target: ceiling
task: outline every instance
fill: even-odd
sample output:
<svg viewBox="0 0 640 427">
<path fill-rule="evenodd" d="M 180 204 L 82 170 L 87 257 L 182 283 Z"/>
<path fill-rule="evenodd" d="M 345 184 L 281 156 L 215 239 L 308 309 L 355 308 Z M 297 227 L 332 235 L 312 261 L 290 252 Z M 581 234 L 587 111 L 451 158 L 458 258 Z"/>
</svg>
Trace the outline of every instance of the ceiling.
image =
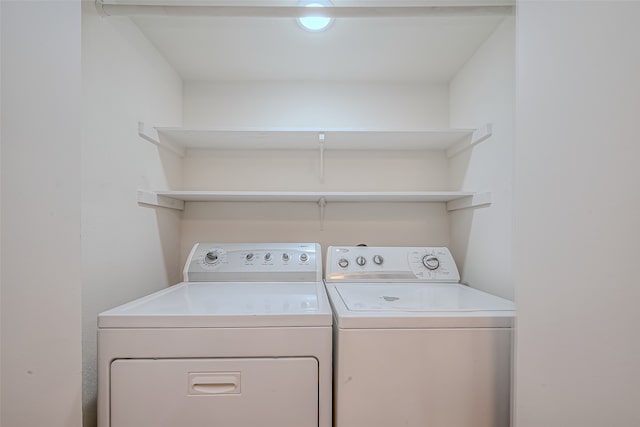
<svg viewBox="0 0 640 427">
<path fill-rule="evenodd" d="M 138 16 L 132 18 L 146 36 L 164 55 L 184 80 L 226 81 L 249 80 L 307 80 L 448 82 L 503 20 L 504 16 L 436 17 L 338 18 L 326 32 L 313 33 L 302 30 L 294 18 L 252 17 L 191 17 L 169 16 Z"/>
</svg>

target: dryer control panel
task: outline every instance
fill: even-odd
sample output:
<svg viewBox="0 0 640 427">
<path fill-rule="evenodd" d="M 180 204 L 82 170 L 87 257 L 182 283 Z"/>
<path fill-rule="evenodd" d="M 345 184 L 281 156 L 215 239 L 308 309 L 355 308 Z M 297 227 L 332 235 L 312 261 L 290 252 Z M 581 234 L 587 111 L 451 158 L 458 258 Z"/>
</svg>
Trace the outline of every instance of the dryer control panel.
<svg viewBox="0 0 640 427">
<path fill-rule="evenodd" d="M 196 243 L 193 247 L 184 268 L 184 280 L 189 282 L 200 281 L 226 281 L 247 282 L 262 281 L 266 282 L 317 281 L 322 281 L 322 266 L 320 245 L 313 243 L 267 243 L 245 244 L 215 243 Z"/>
<path fill-rule="evenodd" d="M 459 273 L 452 255 L 447 247 L 365 247 L 361 246 L 349 247 L 338 247 L 330 246 L 327 251 L 326 282 L 450 282 L 457 283 L 460 279 Z"/>
</svg>

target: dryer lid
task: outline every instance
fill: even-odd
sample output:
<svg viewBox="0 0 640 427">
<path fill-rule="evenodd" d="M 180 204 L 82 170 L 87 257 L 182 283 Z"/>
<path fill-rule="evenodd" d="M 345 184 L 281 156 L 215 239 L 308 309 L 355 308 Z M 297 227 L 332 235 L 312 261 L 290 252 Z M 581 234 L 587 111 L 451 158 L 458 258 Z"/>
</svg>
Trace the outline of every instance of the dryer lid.
<svg viewBox="0 0 640 427">
<path fill-rule="evenodd" d="M 267 327 L 290 326 L 330 326 L 332 322 L 331 310 L 322 282 L 276 282 L 272 283 L 184 282 L 102 313 L 98 317 L 98 327 L 103 328 L 171 328 L 194 327 Z"/>
<path fill-rule="evenodd" d="M 347 309 L 353 312 L 384 312 L 388 314 L 392 312 L 414 312 L 418 313 L 441 312 L 511 311 L 515 310 L 514 302 L 491 295 L 463 285 L 450 283 L 394 283 L 390 284 L 374 283 L 338 283 L 336 288 Z"/>
</svg>

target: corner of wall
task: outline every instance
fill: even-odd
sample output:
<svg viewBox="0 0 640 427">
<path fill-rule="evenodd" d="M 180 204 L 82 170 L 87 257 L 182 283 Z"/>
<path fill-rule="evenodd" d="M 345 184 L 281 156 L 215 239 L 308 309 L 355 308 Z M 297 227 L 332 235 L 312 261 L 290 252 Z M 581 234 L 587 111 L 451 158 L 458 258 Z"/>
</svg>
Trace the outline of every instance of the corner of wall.
<svg viewBox="0 0 640 427">
<path fill-rule="evenodd" d="M 93 5 L 85 5 L 83 17 L 82 50 L 83 58 L 83 113 L 82 192 L 83 348 L 84 388 L 83 393 L 84 427 L 91 427 L 96 425 L 96 340 L 97 316 L 101 311 L 178 282 L 181 271 L 179 252 L 180 212 L 138 205 L 136 199 L 138 189 L 180 188 L 182 183 L 182 163 L 180 158 L 138 137 L 138 122 L 143 121 L 152 126 L 178 126 L 182 124 L 183 81 L 178 74 L 148 40 L 132 20 L 126 17 L 99 17 Z"/>
<path fill-rule="evenodd" d="M 492 124 L 493 135 L 482 143 L 450 158 L 450 189 L 492 193 L 492 202 L 491 206 L 452 212 L 450 222 L 451 250 L 461 270 L 462 281 L 485 291 L 507 298 L 513 298 L 512 261 L 511 257 L 512 237 L 512 165 L 515 117 L 515 19 L 510 17 L 504 20 L 487 40 L 459 71 L 450 83 L 450 127 L 478 127 L 488 123 Z"/>
</svg>

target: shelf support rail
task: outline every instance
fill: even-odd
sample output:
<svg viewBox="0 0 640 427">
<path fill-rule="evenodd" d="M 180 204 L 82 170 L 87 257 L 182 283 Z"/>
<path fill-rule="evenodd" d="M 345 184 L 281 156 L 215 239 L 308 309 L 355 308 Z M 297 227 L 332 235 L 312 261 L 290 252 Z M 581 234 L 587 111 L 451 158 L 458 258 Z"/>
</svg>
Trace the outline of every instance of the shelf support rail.
<svg viewBox="0 0 640 427">
<path fill-rule="evenodd" d="M 146 205 L 155 206 L 178 210 L 183 211 L 185 207 L 185 201 L 161 195 L 158 194 L 152 191 L 138 190 L 137 195 L 138 203 Z"/>
<path fill-rule="evenodd" d="M 165 138 L 161 138 L 156 128 L 146 126 L 144 122 L 138 122 L 138 135 L 145 140 L 152 143 L 157 146 L 164 149 L 168 150 L 174 154 L 180 157 L 185 157 L 185 149 L 178 146 Z"/>
<path fill-rule="evenodd" d="M 451 16 L 512 16 L 516 0 L 494 0 L 485 5 L 469 5 L 470 1 L 458 0 L 450 0 L 446 2 L 426 2 L 436 4 L 429 4 L 422 6 L 356 6 L 324 7 L 322 11 L 311 11 L 303 6 L 286 6 L 224 5 L 208 4 L 202 1 L 173 1 L 169 0 L 152 2 L 143 0 L 125 2 L 114 0 L 95 0 L 96 8 L 101 16 L 143 16 L 147 15 L 176 16 L 256 17 L 263 17 L 294 18 L 308 16 L 318 16 L 332 18 L 388 18 L 426 16 L 444 17 Z M 256 1 L 243 3 L 261 3 Z M 447 5 L 441 5 L 437 3 L 447 3 Z"/>
<path fill-rule="evenodd" d="M 490 192 L 486 192 L 482 193 L 477 193 L 472 195 L 457 199 L 446 202 L 446 207 L 448 212 L 471 208 L 484 207 L 488 206 L 492 204 L 492 196 Z"/>
<path fill-rule="evenodd" d="M 486 124 L 476 129 L 473 133 L 470 139 L 466 138 L 447 149 L 447 155 L 449 158 L 453 157 L 462 152 L 484 141 L 492 136 L 493 130 L 491 122 Z"/>
<path fill-rule="evenodd" d="M 320 182 L 323 183 L 324 181 L 324 163 L 325 133 L 323 132 L 319 132 L 318 136 L 319 142 L 319 174 Z"/>
<path fill-rule="evenodd" d="M 324 221 L 325 213 L 326 199 L 322 196 L 317 202 L 319 206 L 320 216 L 320 231 L 324 231 Z"/>
</svg>

